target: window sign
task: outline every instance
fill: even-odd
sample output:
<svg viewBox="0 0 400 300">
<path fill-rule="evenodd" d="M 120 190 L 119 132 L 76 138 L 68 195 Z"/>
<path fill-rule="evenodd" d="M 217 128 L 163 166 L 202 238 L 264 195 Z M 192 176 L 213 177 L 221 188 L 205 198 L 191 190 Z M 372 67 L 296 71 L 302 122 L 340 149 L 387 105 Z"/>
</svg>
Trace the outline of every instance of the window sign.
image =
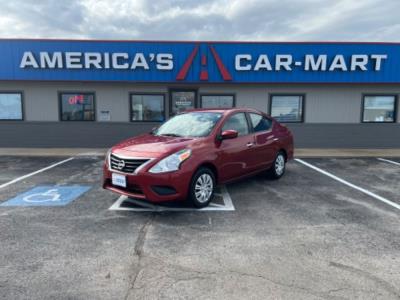
<svg viewBox="0 0 400 300">
<path fill-rule="evenodd" d="M 106 110 L 104 110 L 100 111 L 100 113 L 99 120 L 102 121 L 109 121 L 111 120 L 111 116 L 110 111 Z"/>
<path fill-rule="evenodd" d="M 192 109 L 195 108 L 196 91 L 172 91 L 171 94 L 172 101 L 171 106 L 171 114 L 174 115 L 178 113 L 182 112 L 188 109 Z"/>
<path fill-rule="evenodd" d="M 94 98 L 94 94 L 84 93 L 61 93 L 61 121 L 95 121 Z"/>
</svg>

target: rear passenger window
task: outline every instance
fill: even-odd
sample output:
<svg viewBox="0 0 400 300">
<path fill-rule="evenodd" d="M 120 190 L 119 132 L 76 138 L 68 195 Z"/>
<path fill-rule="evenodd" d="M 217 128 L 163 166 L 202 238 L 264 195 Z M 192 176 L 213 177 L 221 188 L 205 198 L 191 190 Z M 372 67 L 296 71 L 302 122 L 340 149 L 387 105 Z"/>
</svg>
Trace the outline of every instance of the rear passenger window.
<svg viewBox="0 0 400 300">
<path fill-rule="evenodd" d="M 237 131 L 239 136 L 249 134 L 249 130 L 247 121 L 246 117 L 244 113 L 237 113 L 229 118 L 225 123 L 222 129 L 222 131 L 229 130 L 235 130 Z"/>
<path fill-rule="evenodd" d="M 270 129 L 272 124 L 271 120 L 268 119 L 258 114 L 252 113 L 250 113 L 250 117 L 253 128 L 255 132 L 266 131 Z"/>
</svg>

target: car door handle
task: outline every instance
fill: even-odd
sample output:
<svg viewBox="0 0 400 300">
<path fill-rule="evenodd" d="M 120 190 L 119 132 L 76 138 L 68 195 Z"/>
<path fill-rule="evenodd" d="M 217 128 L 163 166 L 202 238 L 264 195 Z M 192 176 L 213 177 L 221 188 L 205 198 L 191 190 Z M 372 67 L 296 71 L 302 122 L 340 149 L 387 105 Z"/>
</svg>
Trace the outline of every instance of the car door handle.
<svg viewBox="0 0 400 300">
<path fill-rule="evenodd" d="M 245 145 L 249 148 L 253 146 L 255 144 L 251 142 L 250 142 Z"/>
</svg>

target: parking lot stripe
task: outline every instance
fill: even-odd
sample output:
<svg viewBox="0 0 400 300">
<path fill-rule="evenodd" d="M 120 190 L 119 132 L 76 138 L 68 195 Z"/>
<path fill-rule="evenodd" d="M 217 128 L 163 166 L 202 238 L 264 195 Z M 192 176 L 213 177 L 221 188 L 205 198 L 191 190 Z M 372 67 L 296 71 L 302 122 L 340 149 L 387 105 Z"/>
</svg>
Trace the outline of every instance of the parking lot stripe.
<svg viewBox="0 0 400 300">
<path fill-rule="evenodd" d="M 365 189 L 355 185 L 328 172 L 302 160 L 303 159 L 296 159 L 294 160 L 314 170 L 331 178 L 348 186 L 359 191 L 372 197 L 389 205 L 395 208 L 400 210 L 400 205 L 389 200 L 376 194 Z"/>
<path fill-rule="evenodd" d="M 72 157 L 56 163 L 55 163 L 49 166 L 36 171 L 25 175 L 14 179 L 1 185 L 0 184 L 0 189 L 1 189 L 15 183 L 30 177 L 48 170 L 65 163 L 75 159 Z"/>
<path fill-rule="evenodd" d="M 131 199 L 126 196 L 120 196 L 117 200 L 108 210 L 125 211 L 148 212 L 164 212 L 168 211 L 179 212 L 191 212 L 214 211 L 236 211 L 231 198 L 225 186 L 220 186 L 221 194 L 215 194 L 222 196 L 224 205 L 214 203 L 210 203 L 209 206 L 202 208 L 176 207 L 170 207 L 162 206 L 154 204 L 141 200 Z M 131 203 L 138 206 L 140 207 L 120 207 L 125 202 Z"/>
<path fill-rule="evenodd" d="M 400 163 L 390 160 L 381 158 L 378 158 L 378 160 L 393 164 L 399 166 L 400 166 Z"/>
</svg>

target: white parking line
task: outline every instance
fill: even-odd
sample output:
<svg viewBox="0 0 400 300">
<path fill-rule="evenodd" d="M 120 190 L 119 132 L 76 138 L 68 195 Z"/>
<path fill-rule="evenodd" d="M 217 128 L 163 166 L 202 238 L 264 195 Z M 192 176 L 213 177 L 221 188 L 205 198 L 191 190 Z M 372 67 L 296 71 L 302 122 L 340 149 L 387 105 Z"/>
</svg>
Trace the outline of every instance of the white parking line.
<svg viewBox="0 0 400 300">
<path fill-rule="evenodd" d="M 378 160 L 389 163 L 399 166 L 400 166 L 400 163 L 390 160 L 381 158 L 377 158 Z"/>
<path fill-rule="evenodd" d="M 315 166 L 300 159 L 294 159 L 298 162 L 314 170 L 331 178 L 348 186 L 359 191 L 372 197 L 389 205 L 395 208 L 400 210 L 400 205 L 389 200 L 376 194 L 365 189 L 355 185 L 328 172 Z"/>
<path fill-rule="evenodd" d="M 214 211 L 234 211 L 235 209 L 233 205 L 232 200 L 225 186 L 220 186 L 221 194 L 215 194 L 222 196 L 224 204 L 210 203 L 207 207 L 199 209 L 195 208 L 181 207 L 169 207 L 157 205 L 147 202 L 139 200 L 129 198 L 126 196 L 120 196 L 116 202 L 108 210 L 126 211 L 147 212 L 163 212 L 167 211 L 182 212 L 184 211 L 189 212 Z M 121 207 L 123 202 L 132 203 L 141 207 Z"/>
<path fill-rule="evenodd" d="M 15 183 L 30 177 L 40 173 L 48 170 L 55 167 L 65 163 L 74 159 L 73 157 L 72 157 L 56 163 L 49 166 L 36 171 L 25 175 L 14 179 L 1 185 L 0 184 L 0 189 L 1 189 Z"/>
</svg>

